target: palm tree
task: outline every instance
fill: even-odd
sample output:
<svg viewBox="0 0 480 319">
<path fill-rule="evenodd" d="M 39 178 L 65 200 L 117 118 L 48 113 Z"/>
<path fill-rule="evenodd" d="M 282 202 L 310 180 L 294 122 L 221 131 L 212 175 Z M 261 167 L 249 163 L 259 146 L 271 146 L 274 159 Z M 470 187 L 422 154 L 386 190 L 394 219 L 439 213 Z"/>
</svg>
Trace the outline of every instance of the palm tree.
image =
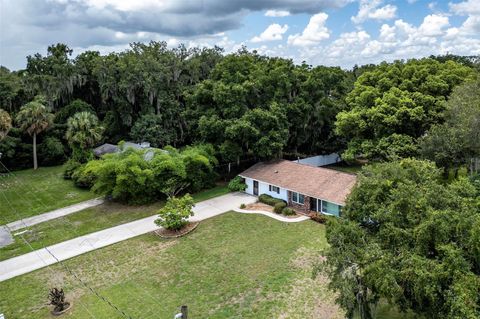
<svg viewBox="0 0 480 319">
<path fill-rule="evenodd" d="M 90 112 L 78 112 L 68 119 L 67 124 L 68 125 L 66 134 L 66 138 L 68 141 L 74 152 L 73 157 L 81 162 L 85 160 L 85 155 L 87 151 L 102 139 L 103 127 L 99 125 L 99 121 L 96 115 Z"/>
<path fill-rule="evenodd" d="M 0 109 L 0 141 L 1 141 L 6 137 L 12 126 L 12 121 L 10 116 L 9 113 L 2 109 Z"/>
<path fill-rule="evenodd" d="M 36 139 L 37 135 L 41 133 L 51 126 L 53 122 L 53 114 L 50 113 L 48 108 L 44 105 L 42 99 L 36 98 L 36 99 L 22 106 L 18 114 L 17 115 L 16 119 L 20 124 L 20 128 L 25 131 L 31 136 L 33 137 L 33 153 L 34 169 L 38 169 L 37 154 L 36 143 Z"/>
</svg>

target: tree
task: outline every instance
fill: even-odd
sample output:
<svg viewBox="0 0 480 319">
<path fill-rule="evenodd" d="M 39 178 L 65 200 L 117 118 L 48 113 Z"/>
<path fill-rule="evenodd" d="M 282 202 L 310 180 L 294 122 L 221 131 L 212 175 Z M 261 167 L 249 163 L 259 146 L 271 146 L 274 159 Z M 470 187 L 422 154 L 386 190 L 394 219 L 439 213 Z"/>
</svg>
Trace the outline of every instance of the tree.
<svg viewBox="0 0 480 319">
<path fill-rule="evenodd" d="M 98 122 L 98 118 L 93 114 L 89 112 L 79 112 L 68 119 L 66 137 L 73 151 L 72 157 L 79 162 L 86 162 L 91 156 L 91 148 L 101 140 L 104 129 Z"/>
<path fill-rule="evenodd" d="M 411 156 L 416 147 L 407 144 L 415 144 L 417 139 L 423 135 L 433 124 L 441 123 L 444 117 L 445 101 L 455 87 L 473 75 L 473 69 L 452 61 L 442 63 L 432 59 L 420 59 L 422 60 L 397 61 L 391 64 L 383 63 L 374 69 L 363 73 L 357 80 L 353 89 L 346 98 L 348 109 L 338 113 L 335 130 L 338 135 L 349 140 L 348 147 L 343 157 L 352 160 L 357 157 L 384 160 L 389 158 L 384 155 Z M 397 135 L 394 141 L 385 140 L 393 134 Z"/>
<path fill-rule="evenodd" d="M 133 126 L 130 135 L 133 140 L 137 142 L 142 142 L 146 141 L 150 143 L 154 147 L 163 147 L 167 145 L 170 145 L 176 141 L 177 137 L 176 131 L 164 127 L 165 122 L 160 115 L 151 114 L 147 114 L 138 119 Z"/>
<path fill-rule="evenodd" d="M 409 159 L 399 161 L 367 166 L 359 176 L 356 186 L 347 200 L 347 204 L 342 211 L 342 218 L 330 220 L 327 229 L 327 239 L 331 247 L 327 254 L 327 268 L 331 281 L 331 287 L 339 291 L 338 301 L 351 319 L 356 311 L 364 318 L 371 318 L 371 306 L 383 298 L 398 306 L 402 310 L 411 310 L 427 318 L 478 318 L 480 314 L 480 249 L 478 243 L 480 231 L 480 209 L 478 192 L 468 179 L 461 179 L 446 185 L 441 181 L 441 174 L 432 162 Z"/>
<path fill-rule="evenodd" d="M 38 169 L 37 154 L 37 135 L 41 133 L 47 129 L 52 125 L 53 119 L 53 114 L 50 113 L 47 107 L 43 104 L 44 102 L 41 98 L 37 97 L 36 99 L 26 104 L 22 107 L 17 115 L 16 121 L 20 123 L 20 128 L 24 131 L 26 131 L 29 135 L 33 137 L 33 155 L 34 169 Z"/>
<path fill-rule="evenodd" d="M 426 158 L 436 162 L 438 166 L 443 168 L 446 175 L 452 167 L 457 172 L 459 167 L 466 165 L 474 158 L 480 158 L 480 80 L 465 83 L 457 87 L 453 92 L 448 100 L 446 108 L 445 123 L 434 125 L 419 141 L 421 155 Z"/>
<path fill-rule="evenodd" d="M 1 141 L 5 138 L 12 127 L 12 121 L 10 115 L 5 110 L 1 109 L 0 110 L 0 141 Z"/>
<path fill-rule="evenodd" d="M 177 231 L 184 227 L 188 222 L 188 218 L 194 215 L 192 209 L 194 206 L 194 201 L 192 197 L 188 194 L 187 194 L 180 198 L 176 197 L 170 197 L 163 208 L 158 211 L 159 218 L 155 220 L 155 224 L 163 227 L 169 230 L 173 230 Z"/>
</svg>

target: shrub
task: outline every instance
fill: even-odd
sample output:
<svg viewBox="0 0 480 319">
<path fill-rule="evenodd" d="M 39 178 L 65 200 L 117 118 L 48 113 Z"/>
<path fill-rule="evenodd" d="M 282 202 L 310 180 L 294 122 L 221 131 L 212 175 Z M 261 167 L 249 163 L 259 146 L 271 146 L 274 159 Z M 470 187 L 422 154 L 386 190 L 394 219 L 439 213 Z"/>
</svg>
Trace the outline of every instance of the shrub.
<svg viewBox="0 0 480 319">
<path fill-rule="evenodd" d="M 228 185 L 228 189 L 233 192 L 234 191 L 245 191 L 245 190 L 247 186 L 240 176 L 237 176 L 231 180 L 230 181 Z"/>
<path fill-rule="evenodd" d="M 39 154 L 42 159 L 42 164 L 47 165 L 54 165 L 59 162 L 63 162 L 65 157 L 65 149 L 62 143 L 58 138 L 54 137 L 47 137 L 39 147 Z"/>
<path fill-rule="evenodd" d="M 285 207 L 285 209 L 284 207 L 281 213 L 286 216 L 292 216 L 296 214 L 296 213 L 293 209 L 289 207 Z"/>
<path fill-rule="evenodd" d="M 327 217 L 324 215 L 320 213 L 313 212 L 309 214 L 309 216 L 312 220 L 322 224 L 325 224 L 327 221 Z"/>
<path fill-rule="evenodd" d="M 159 226 L 161 226 L 169 230 L 179 230 L 185 226 L 188 222 L 188 218 L 194 215 L 192 209 L 194 205 L 194 201 L 192 197 L 188 194 L 180 198 L 174 197 L 169 198 L 165 206 L 158 212 L 159 218 L 154 222 Z"/>
<path fill-rule="evenodd" d="M 76 186 L 83 188 L 91 188 L 93 185 L 95 181 L 96 177 L 91 168 L 91 167 L 92 166 L 88 167 L 85 165 L 81 165 L 75 170 L 71 176 L 71 178 L 74 182 Z"/>
<path fill-rule="evenodd" d="M 286 208 L 286 203 L 282 201 L 280 202 L 275 203 L 274 208 L 275 209 L 273 209 L 275 213 L 280 214 L 281 214 L 284 208 Z"/>
<path fill-rule="evenodd" d="M 66 309 L 70 306 L 70 303 L 65 300 L 65 294 L 63 290 L 63 289 L 54 288 L 50 290 L 48 298 L 50 302 L 50 304 L 54 306 L 54 311 L 58 313 Z"/>
<path fill-rule="evenodd" d="M 81 166 L 81 164 L 77 161 L 70 159 L 64 165 L 64 174 L 63 172 L 64 179 L 71 179 L 73 174 L 75 170 Z"/>
<path fill-rule="evenodd" d="M 259 197 L 259 201 L 268 205 L 273 206 L 277 203 L 281 202 L 284 203 L 285 203 L 283 200 L 275 198 L 267 194 L 261 194 Z"/>
<path fill-rule="evenodd" d="M 246 207 L 246 206 L 243 202 L 240 206 L 241 209 L 245 209 Z"/>
<path fill-rule="evenodd" d="M 192 190 L 198 190 L 209 186 L 216 175 L 213 170 L 214 158 L 210 159 L 200 147 L 188 148 L 185 152 L 169 147 L 165 151 L 153 149 L 147 150 L 136 150 L 132 148 L 128 148 L 123 152 L 111 154 L 106 154 L 99 160 L 90 161 L 86 166 L 91 168 L 96 177 L 92 190 L 101 195 L 110 196 L 115 200 L 123 201 L 133 204 L 143 204 L 166 197 L 173 197 Z M 146 158 L 146 152 L 154 154 Z"/>
</svg>

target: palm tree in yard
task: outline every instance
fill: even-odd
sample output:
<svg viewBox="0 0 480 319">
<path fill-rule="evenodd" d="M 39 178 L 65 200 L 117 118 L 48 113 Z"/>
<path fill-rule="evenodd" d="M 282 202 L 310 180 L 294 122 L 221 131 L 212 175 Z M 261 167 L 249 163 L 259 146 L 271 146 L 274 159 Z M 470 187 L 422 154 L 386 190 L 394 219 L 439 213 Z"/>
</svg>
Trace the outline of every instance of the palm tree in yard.
<svg viewBox="0 0 480 319">
<path fill-rule="evenodd" d="M 31 136 L 33 137 L 33 153 L 34 169 L 38 168 L 36 141 L 37 135 L 41 133 L 47 129 L 52 125 L 54 116 L 50 112 L 48 108 L 43 104 L 43 100 L 37 98 L 21 107 L 21 108 L 16 118 L 17 121 L 20 125 L 20 129 L 27 132 Z"/>
<path fill-rule="evenodd" d="M 99 121 L 96 115 L 90 112 L 78 112 L 68 119 L 67 124 L 68 125 L 66 134 L 66 138 L 70 145 L 73 151 L 73 158 L 81 162 L 88 160 L 88 154 L 93 146 L 101 141 L 104 128 L 99 125 Z"/>
<path fill-rule="evenodd" d="M 10 130 L 12 126 L 12 121 L 10 116 L 9 113 L 2 109 L 0 109 L 0 141 L 2 141 L 6 136 Z"/>
</svg>

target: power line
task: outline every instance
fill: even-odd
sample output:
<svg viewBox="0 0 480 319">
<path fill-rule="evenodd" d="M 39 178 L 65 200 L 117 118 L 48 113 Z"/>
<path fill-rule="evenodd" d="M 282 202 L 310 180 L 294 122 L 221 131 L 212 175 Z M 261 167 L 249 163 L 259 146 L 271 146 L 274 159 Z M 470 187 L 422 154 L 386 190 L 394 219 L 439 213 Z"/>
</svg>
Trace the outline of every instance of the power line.
<svg viewBox="0 0 480 319">
<path fill-rule="evenodd" d="M 51 271 L 53 276 L 56 273 L 51 269 L 49 264 L 44 260 L 38 252 L 38 250 L 35 250 L 31 245 L 25 238 L 23 235 L 24 234 L 20 234 L 21 237 L 27 246 L 29 246 L 33 253 L 34 252 L 35 252 L 37 256 L 47 267 L 47 269 Z M 89 315 L 95 319 L 96 319 L 95 315 L 93 315 L 87 307 L 80 301 L 79 300 L 80 303 L 85 309 L 89 314 Z M 16 212 L 16 211 L 12 206 L 3 192 L 2 193 L 2 194 L 6 200 L 9 206 Z"/>
<path fill-rule="evenodd" d="M 64 267 L 67 272 L 73 276 L 84 286 L 88 289 L 95 295 L 114 309 L 125 318 L 130 319 L 134 319 L 132 317 L 115 305 L 109 300 L 105 297 L 101 295 L 91 287 L 89 286 L 79 277 L 62 261 L 57 258 L 47 247 L 43 245 L 43 247 L 56 261 L 58 263 Z M 13 210 L 17 217 L 20 217 L 18 213 L 6 196 L 2 191 L 3 198 L 4 197 L 8 204 Z M 21 222 L 23 223 L 26 228 L 29 228 L 24 221 L 20 218 Z M 30 243 L 27 240 L 26 242 L 31 249 L 34 250 Z M 4 168 L 11 173 L 1 161 L 0 162 Z M 22 233 L 22 239 L 26 240 L 25 239 Z M 43 259 L 41 260 L 45 263 Z"/>
<path fill-rule="evenodd" d="M 73 223 L 63 216 L 64 217 L 59 217 L 71 226 L 73 231 L 77 237 L 81 237 L 83 235 L 78 234 Z M 37 201 L 46 209 L 49 209 L 38 196 L 36 196 L 34 191 L 31 191 L 35 188 L 31 187 L 30 186 L 30 190 Z M 139 288 L 140 292 L 141 291 L 155 302 L 159 304 L 160 302 L 147 291 L 145 289 Z M 0 161 L 0 164 L 10 173 L 8 174 L 12 176 L 18 180 L 15 174 L 12 172 Z M 139 299 L 134 296 L 126 289 L 127 294 L 133 299 L 137 299 L 137 302 L 142 303 L 143 301 Z M 87 237 L 86 242 L 91 246 L 93 253 L 96 249 Z M 145 317 L 150 316 L 153 309 L 142 315 Z M 118 270 L 120 268 L 114 264 L 110 264 Z M 15 191 L 13 192 L 20 198 L 22 197 Z M 45 223 L 51 224 L 51 221 L 46 221 Z M 54 198 L 50 196 L 47 192 L 47 196 L 53 199 Z M 18 183 L 22 185 L 26 185 L 24 183 L 20 182 Z M 22 219 L 22 223 L 27 227 L 29 227 L 25 224 Z M 29 204 L 32 208 L 34 207 L 30 204 Z M 28 200 L 24 200 L 27 202 L 28 204 Z M 146 256 L 146 253 L 142 254 Z M 56 256 L 52 256 L 56 259 Z M 92 218 L 88 220 L 95 219 Z M 131 231 L 128 227 L 127 229 Z"/>
</svg>

